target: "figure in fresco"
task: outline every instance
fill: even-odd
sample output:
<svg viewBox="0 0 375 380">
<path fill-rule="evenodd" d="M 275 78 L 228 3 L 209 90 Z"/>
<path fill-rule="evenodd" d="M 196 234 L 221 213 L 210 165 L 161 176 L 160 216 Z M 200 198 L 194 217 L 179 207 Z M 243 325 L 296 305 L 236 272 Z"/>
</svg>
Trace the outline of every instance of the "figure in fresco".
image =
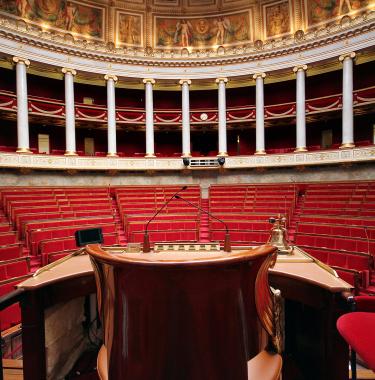
<svg viewBox="0 0 375 380">
<path fill-rule="evenodd" d="M 179 39 L 178 37 L 180 36 L 180 42 L 182 47 L 188 47 L 190 44 L 190 39 L 192 28 L 192 26 L 190 22 L 185 20 L 186 19 L 182 19 L 182 20 L 177 22 L 176 26 L 176 30 L 174 36 L 174 43 L 178 43 Z"/>
<path fill-rule="evenodd" d="M 286 4 L 281 4 L 272 6 L 267 9 L 266 18 L 267 32 L 267 36 L 274 36 L 289 32 L 290 30 L 289 19 L 288 4 L 284 3 Z"/>
<path fill-rule="evenodd" d="M 235 14 L 222 15 L 218 16 L 194 17 L 187 19 L 175 19 L 168 17 L 156 17 L 155 40 L 155 46 L 166 47 L 184 47 L 205 48 L 236 43 L 241 43 L 244 41 L 250 41 L 252 37 L 251 32 L 251 27 L 250 12 L 239 12 Z"/>
<path fill-rule="evenodd" d="M 308 21 L 308 25 L 320 24 L 325 21 L 327 21 L 351 12 L 358 11 L 364 9 L 372 4 L 374 0 L 311 0 L 307 0 Z"/>
<path fill-rule="evenodd" d="M 193 37 L 196 46 L 205 46 L 209 45 L 211 40 L 213 36 L 213 34 L 211 31 L 209 20 L 202 18 L 195 22 L 195 25 Z"/>
<path fill-rule="evenodd" d="M 216 22 L 217 29 L 216 38 L 216 44 L 219 45 L 223 45 L 225 41 L 225 33 L 230 27 L 230 22 L 228 18 L 226 18 L 220 17 Z"/>
<path fill-rule="evenodd" d="M 140 43 L 140 37 L 138 21 L 133 15 L 122 15 L 122 17 L 120 17 L 119 24 L 119 40 L 124 43 L 135 45 L 139 45 Z"/>
<path fill-rule="evenodd" d="M 350 0 L 340 0 L 339 6 L 338 15 L 342 15 L 342 11 L 344 4 L 345 3 L 348 9 L 348 12 L 351 12 L 352 10 L 352 9 L 351 5 Z"/>
<path fill-rule="evenodd" d="M 34 9 L 37 16 L 43 20 L 51 22 L 55 22 L 57 19 L 59 15 L 62 4 L 61 0 L 34 0 Z"/>
<path fill-rule="evenodd" d="M 28 0 L 16 0 L 16 5 L 18 13 L 20 17 L 24 18 L 27 16 L 28 10 L 30 7 Z"/>
<path fill-rule="evenodd" d="M 71 2 L 67 2 L 65 10 L 65 26 L 66 30 L 71 31 L 73 26 L 75 16 L 77 12 L 77 8 Z"/>
</svg>

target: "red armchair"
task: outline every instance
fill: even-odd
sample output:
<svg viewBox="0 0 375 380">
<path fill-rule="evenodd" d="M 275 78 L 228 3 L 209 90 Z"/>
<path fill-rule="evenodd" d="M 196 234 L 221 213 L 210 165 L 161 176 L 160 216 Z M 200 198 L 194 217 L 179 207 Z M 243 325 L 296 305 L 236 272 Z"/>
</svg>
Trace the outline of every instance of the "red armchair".
<svg viewBox="0 0 375 380">
<path fill-rule="evenodd" d="M 337 321 L 337 328 L 339 332 L 351 348 L 351 358 L 352 380 L 357 380 L 356 369 L 356 353 L 358 353 L 371 370 L 375 372 L 375 328 L 375 296 L 356 296 L 349 299 L 351 303 L 353 312 L 341 316 Z"/>
</svg>

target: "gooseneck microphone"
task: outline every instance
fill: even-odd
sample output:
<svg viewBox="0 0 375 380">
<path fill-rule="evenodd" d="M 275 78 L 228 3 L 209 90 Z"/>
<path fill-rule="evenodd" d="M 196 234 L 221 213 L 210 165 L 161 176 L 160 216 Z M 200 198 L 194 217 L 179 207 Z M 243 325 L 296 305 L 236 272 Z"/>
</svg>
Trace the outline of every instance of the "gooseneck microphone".
<svg viewBox="0 0 375 380">
<path fill-rule="evenodd" d="M 209 212 L 205 210 L 201 207 L 183 198 L 177 194 L 173 195 L 176 199 L 180 199 L 188 204 L 193 207 L 208 215 L 210 217 L 224 224 L 226 230 L 224 242 L 224 252 L 231 252 L 231 248 L 229 230 L 227 224 L 222 220 L 218 218 Z"/>
<path fill-rule="evenodd" d="M 183 186 L 182 188 L 178 190 L 175 194 L 164 203 L 148 221 L 146 224 L 143 242 L 143 252 L 145 253 L 149 253 L 150 251 L 150 244 L 148 232 L 148 227 L 149 225 L 162 210 L 181 192 L 187 189 L 187 186 Z"/>
</svg>

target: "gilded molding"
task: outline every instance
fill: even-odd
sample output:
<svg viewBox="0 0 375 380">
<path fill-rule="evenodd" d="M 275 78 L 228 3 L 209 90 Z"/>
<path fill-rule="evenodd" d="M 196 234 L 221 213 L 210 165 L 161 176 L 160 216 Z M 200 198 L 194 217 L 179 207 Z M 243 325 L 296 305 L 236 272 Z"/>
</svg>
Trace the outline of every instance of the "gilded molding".
<svg viewBox="0 0 375 380">
<path fill-rule="evenodd" d="M 151 83 L 153 86 L 156 82 L 155 79 L 150 78 L 146 78 L 141 81 L 145 84 L 147 83 Z"/>
<path fill-rule="evenodd" d="M 215 82 L 216 83 L 224 82 L 225 84 L 228 83 L 228 78 L 222 77 L 220 77 L 216 79 Z"/>
<path fill-rule="evenodd" d="M 106 74 L 104 77 L 104 78 L 107 82 L 110 78 L 111 79 L 116 83 L 118 81 L 118 77 L 116 75 L 110 74 Z"/>
<path fill-rule="evenodd" d="M 255 80 L 260 77 L 260 78 L 264 79 L 266 77 L 266 73 L 254 73 L 256 74 L 252 74 L 254 75 L 252 76 L 254 80 Z"/>
<path fill-rule="evenodd" d="M 190 79 L 181 79 L 179 82 L 179 83 L 181 86 L 185 83 L 186 83 L 190 86 L 192 82 Z"/>
<path fill-rule="evenodd" d="M 20 168 L 40 170 L 49 169 L 49 170 L 76 171 L 106 171 L 110 170 L 125 171 L 145 171 L 151 169 L 155 171 L 180 171 L 185 168 L 181 158 L 156 158 L 151 155 L 145 158 L 89 157 L 75 155 L 71 156 L 59 156 L 40 154 L 33 154 L 25 155 L 17 153 L 2 152 L 0 155 L 0 168 Z M 258 170 L 265 170 L 266 168 L 285 167 L 305 167 L 313 165 L 342 164 L 347 164 L 365 162 L 375 162 L 375 150 L 373 146 L 324 151 L 300 152 L 281 154 L 256 155 L 244 156 L 230 156 L 225 158 L 225 167 L 227 170 L 234 169 L 247 169 L 254 168 Z M 203 170 L 199 167 L 195 168 L 189 167 L 190 170 Z M 217 166 L 213 168 L 217 171 Z"/>
<path fill-rule="evenodd" d="M 342 62 L 347 58 L 354 59 L 355 59 L 356 55 L 356 53 L 354 52 L 350 52 L 339 56 L 339 61 Z"/>
<path fill-rule="evenodd" d="M 293 72 L 296 73 L 299 71 L 307 71 L 308 68 L 307 65 L 298 65 L 293 68 Z"/>
<path fill-rule="evenodd" d="M 66 151 L 64 154 L 64 156 L 77 156 L 77 153 L 74 151 Z"/>
<path fill-rule="evenodd" d="M 16 153 L 29 154 L 33 154 L 33 152 L 28 148 L 18 148 L 16 151 Z"/>
<path fill-rule="evenodd" d="M 6 19 L 0 19 L 0 36 L 32 46 L 64 54 L 122 64 L 168 67 L 183 67 L 227 65 L 262 60 L 300 52 L 345 40 L 375 30 L 374 20 L 375 16 L 374 12 L 353 19 L 349 27 L 338 24 L 328 28 L 322 28 L 305 34 L 303 42 L 295 40 L 294 35 L 283 39 L 268 41 L 264 43 L 261 50 L 252 45 L 248 45 L 226 49 L 225 56 L 217 54 L 214 50 L 194 51 L 187 58 L 173 51 L 162 51 L 154 50 L 152 55 L 145 57 L 143 49 L 131 49 L 117 48 L 109 52 L 105 44 L 99 42 L 83 40 L 75 38 L 70 41 L 55 33 L 46 31 L 41 34 L 40 30 L 29 24 L 26 30 L 21 30 L 13 23 Z"/>
<path fill-rule="evenodd" d="M 19 57 L 17 56 L 16 56 L 12 58 L 13 62 L 17 64 L 18 63 L 22 63 L 27 67 L 31 66 L 30 65 L 30 61 L 28 59 Z"/>
<path fill-rule="evenodd" d="M 354 148 L 355 146 L 355 144 L 353 143 L 344 143 L 346 144 L 342 144 L 339 148 L 340 149 L 345 149 Z"/>
<path fill-rule="evenodd" d="M 76 71 L 75 69 L 63 67 L 61 70 L 63 74 L 65 74 L 69 73 L 74 76 L 78 73 Z"/>
</svg>

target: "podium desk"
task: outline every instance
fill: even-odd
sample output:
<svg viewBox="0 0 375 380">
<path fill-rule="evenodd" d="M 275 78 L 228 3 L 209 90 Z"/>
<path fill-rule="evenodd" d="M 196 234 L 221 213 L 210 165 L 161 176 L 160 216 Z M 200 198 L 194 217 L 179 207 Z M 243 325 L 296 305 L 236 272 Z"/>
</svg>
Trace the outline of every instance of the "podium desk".
<svg viewBox="0 0 375 380">
<path fill-rule="evenodd" d="M 350 285 L 333 276 L 310 259 L 302 256 L 291 262 L 281 256 L 270 274 L 270 284 L 280 290 L 285 300 L 285 348 L 283 373 L 286 380 L 341 380 L 347 378 L 347 346 L 337 332 L 334 326 L 339 315 L 343 313 L 343 305 L 342 292 L 350 290 Z M 48 311 L 77 298 L 94 293 L 96 290 L 92 267 L 88 255 L 74 257 L 34 278 L 29 279 L 19 285 L 25 292 L 26 297 L 21 306 L 23 323 L 24 373 L 25 380 L 43 379 L 47 378 L 47 368 L 46 351 L 45 316 Z M 258 329 L 248 329 L 248 337 L 242 341 L 233 357 L 238 356 L 239 363 L 247 360 L 259 350 Z M 231 321 L 235 320 L 240 325 L 239 314 L 231 320 L 231 316 L 221 308 L 215 321 L 206 321 L 212 326 L 228 326 L 222 320 L 228 321 L 235 336 L 239 331 Z M 238 364 L 238 374 L 227 375 L 229 380 L 242 378 L 241 364 Z M 223 257 L 240 255 L 237 250 L 229 254 L 221 253 Z M 247 322 L 249 326 L 255 326 L 256 322 L 252 319 Z M 216 279 L 219 284 L 225 275 Z M 256 318 L 256 310 L 249 318 Z M 250 344 L 245 350 L 243 344 Z M 218 254 L 211 251 L 211 255 Z M 222 331 L 215 331 L 221 335 Z M 226 339 L 230 339 L 229 333 Z M 210 347 L 214 350 L 218 347 Z"/>
</svg>

